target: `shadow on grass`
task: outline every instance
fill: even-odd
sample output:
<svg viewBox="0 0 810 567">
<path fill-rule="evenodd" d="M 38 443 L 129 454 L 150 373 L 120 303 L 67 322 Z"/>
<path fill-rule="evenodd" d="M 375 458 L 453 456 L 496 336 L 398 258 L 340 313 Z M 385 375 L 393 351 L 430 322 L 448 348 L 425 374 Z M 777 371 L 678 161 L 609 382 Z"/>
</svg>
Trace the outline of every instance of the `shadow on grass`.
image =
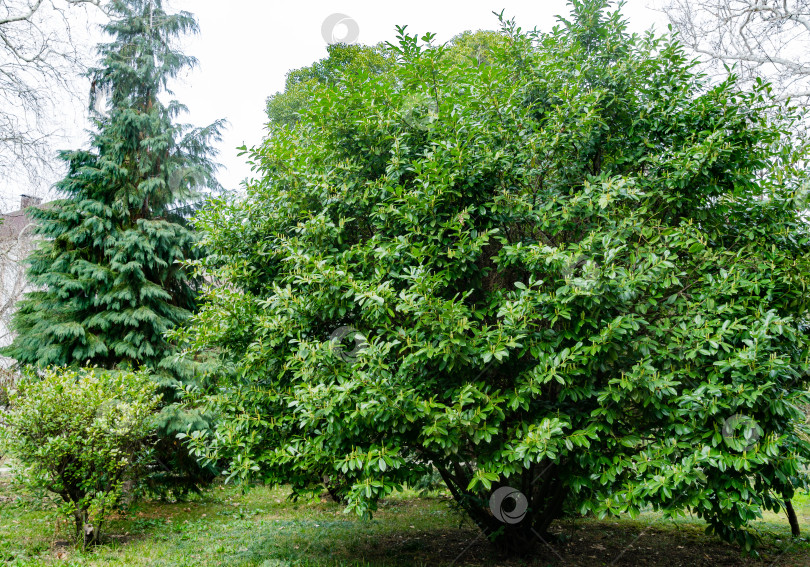
<svg viewBox="0 0 810 567">
<path fill-rule="evenodd" d="M 810 567 L 810 544 L 792 538 L 785 518 L 771 514 L 754 526 L 764 541 L 758 559 L 741 556 L 739 549 L 703 534 L 703 523 L 692 519 L 663 520 L 653 514 L 644 514 L 638 519 L 598 520 L 586 518 L 562 520 L 555 528 L 560 541 L 552 550 L 539 543 L 535 556 L 522 560 L 498 557 L 478 530 L 451 508 L 448 498 L 419 498 L 412 492 L 383 502 L 373 520 L 366 521 L 342 513 L 342 506 L 323 500 L 288 502 L 288 490 L 258 487 L 245 494 L 234 488 L 218 487 L 206 495 L 184 502 L 146 502 L 133 506 L 126 515 L 115 517 L 108 526 L 108 544 L 83 552 L 63 542 L 65 529 L 54 530 L 53 507 L 45 504 L 34 510 L 2 489 L 0 504 L 0 561 L 13 565 L 141 565 L 174 567 L 199 566 L 312 567 L 497 566 L 648 567 L 755 566 Z M 803 497 L 795 501 L 803 528 L 810 531 L 810 499 Z"/>
</svg>

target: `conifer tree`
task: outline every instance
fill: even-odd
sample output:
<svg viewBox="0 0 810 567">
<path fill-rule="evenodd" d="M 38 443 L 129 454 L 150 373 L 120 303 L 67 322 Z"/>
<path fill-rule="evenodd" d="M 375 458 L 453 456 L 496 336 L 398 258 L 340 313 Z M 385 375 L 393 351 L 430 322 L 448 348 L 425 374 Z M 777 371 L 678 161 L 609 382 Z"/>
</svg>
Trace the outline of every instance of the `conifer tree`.
<svg viewBox="0 0 810 567">
<path fill-rule="evenodd" d="M 172 387 L 184 376 L 168 362 L 174 350 L 163 334 L 183 323 L 195 308 L 197 283 L 182 263 L 197 258 L 196 237 L 187 220 L 206 192 L 219 189 L 211 144 L 220 138 L 222 120 L 200 129 L 174 122 L 185 107 L 177 101 L 163 102 L 170 80 L 197 63 L 175 47 L 179 35 L 198 32 L 196 20 L 190 12 L 166 13 L 162 0 L 115 0 L 110 7 L 111 17 L 104 29 L 113 40 L 98 46 L 99 64 L 87 72 L 91 81 L 91 149 L 60 152 L 60 156 L 68 165 L 68 174 L 56 185 L 65 198 L 32 210 L 41 242 L 29 258 L 28 277 L 35 290 L 25 295 L 12 322 L 17 337 L 3 352 L 23 365 L 47 366 L 51 365 L 152 368 L 166 391 L 163 400 L 172 401 Z M 200 422 L 200 417 L 173 411 L 162 429 L 173 446 L 173 432 Z"/>
</svg>

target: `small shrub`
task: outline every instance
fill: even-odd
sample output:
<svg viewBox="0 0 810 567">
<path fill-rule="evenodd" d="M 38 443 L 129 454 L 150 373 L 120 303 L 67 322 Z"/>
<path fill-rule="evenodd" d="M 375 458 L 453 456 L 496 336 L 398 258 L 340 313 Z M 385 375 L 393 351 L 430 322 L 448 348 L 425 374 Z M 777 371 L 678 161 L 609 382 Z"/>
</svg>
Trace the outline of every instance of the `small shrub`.
<svg viewBox="0 0 810 567">
<path fill-rule="evenodd" d="M 74 518 L 77 540 L 85 546 L 99 543 L 105 517 L 120 498 L 124 481 L 133 473 L 137 464 L 147 452 L 146 440 L 154 428 L 153 418 L 159 399 L 155 392 L 156 385 L 144 373 L 83 370 L 49 369 L 40 376 L 27 376 L 9 393 L 11 408 L 7 416 L 7 427 L 3 434 L 3 444 L 7 452 L 20 466 L 19 473 L 23 481 L 33 488 L 43 488 L 60 496 L 64 502 L 61 511 Z"/>
</svg>

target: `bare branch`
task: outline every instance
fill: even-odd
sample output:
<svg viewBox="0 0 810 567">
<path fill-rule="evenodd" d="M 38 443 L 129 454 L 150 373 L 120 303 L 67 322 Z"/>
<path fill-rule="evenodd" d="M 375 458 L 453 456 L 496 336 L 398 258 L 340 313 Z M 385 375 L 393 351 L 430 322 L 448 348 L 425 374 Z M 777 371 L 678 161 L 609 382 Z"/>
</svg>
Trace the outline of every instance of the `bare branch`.
<svg viewBox="0 0 810 567">
<path fill-rule="evenodd" d="M 810 103 L 810 14 L 810 0 L 663 0 L 666 4 L 664 11 L 680 35 L 681 40 L 722 73 L 721 63 L 736 64 L 735 70 L 743 81 L 751 81 L 758 77 L 769 81 L 780 99 L 792 98 L 806 104 Z"/>
<path fill-rule="evenodd" d="M 86 103 L 85 88 L 76 88 L 79 77 L 90 61 L 90 42 L 78 41 L 75 32 L 83 26 L 89 31 L 90 22 L 102 16 L 107 0 L 1 0 L 0 5 L 0 177 L 5 198 L 13 197 L 15 202 L 19 193 L 43 193 L 47 185 L 58 173 L 56 150 L 65 141 L 65 110 L 83 108 Z M 0 204 L 6 210 L 10 202 Z"/>
<path fill-rule="evenodd" d="M 29 21 L 39 9 L 42 3 L 42 0 L 38 0 L 33 6 L 29 4 L 27 12 L 24 11 L 16 15 L 8 16 L 4 18 L 0 18 L 0 26 L 16 22 Z M 13 7 L 3 6 L 11 13 Z"/>
</svg>

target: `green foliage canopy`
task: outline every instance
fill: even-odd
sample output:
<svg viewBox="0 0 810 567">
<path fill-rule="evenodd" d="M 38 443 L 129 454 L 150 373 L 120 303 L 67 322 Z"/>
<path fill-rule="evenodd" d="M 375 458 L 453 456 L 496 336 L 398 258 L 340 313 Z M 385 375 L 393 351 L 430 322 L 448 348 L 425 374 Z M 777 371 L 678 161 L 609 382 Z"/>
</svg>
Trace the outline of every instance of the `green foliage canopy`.
<svg viewBox="0 0 810 567">
<path fill-rule="evenodd" d="M 688 509 L 707 521 L 711 530 L 750 549 L 754 542 L 744 525 L 806 485 L 807 442 L 802 438 L 808 367 L 808 234 L 800 213 L 805 204 L 807 149 L 787 142 L 795 110 L 775 107 L 765 86 L 741 93 L 732 78 L 712 88 L 694 73 L 679 44 L 668 38 L 630 35 L 621 17 L 602 2 L 574 2 L 572 16 L 548 33 L 524 32 L 506 20 L 488 66 L 453 62 L 445 48 L 403 33 L 391 50 L 397 63 L 384 73 L 357 72 L 316 90 L 294 128 L 270 125 L 268 138 L 251 154 L 260 174 L 242 201 L 223 200 L 199 216 L 205 243 L 215 252 L 198 265 L 216 279 L 188 337 L 200 349 L 218 348 L 238 371 L 210 401 L 223 415 L 214 433 L 192 433 L 188 440 L 202 458 L 230 458 L 230 477 L 291 484 L 300 492 L 320 489 L 312 474 L 343 479 L 348 508 L 368 515 L 379 499 L 436 467 L 457 501 L 488 535 L 511 550 L 526 550 L 565 510 L 603 515 L 637 514 L 646 504 L 673 514 Z M 527 517 L 515 524 L 501 523 L 487 510 L 492 490 L 512 486 L 528 499 Z M 334 332 L 350 326 L 365 337 L 351 344 L 338 343 Z"/>
<path fill-rule="evenodd" d="M 277 126 L 295 124 L 309 101 L 317 95 L 313 92 L 323 85 L 336 86 L 347 76 L 360 74 L 377 75 L 390 71 L 396 63 L 396 59 L 383 43 L 374 46 L 338 44 L 332 44 L 327 47 L 328 56 L 310 66 L 293 70 L 288 73 L 284 91 L 269 97 L 267 101 L 267 114 L 271 123 Z M 448 43 L 445 57 L 448 64 L 461 65 L 469 64 L 470 60 L 479 65 L 487 64 L 492 48 L 502 40 L 502 35 L 491 31 L 468 31 L 457 35 Z"/>
</svg>

